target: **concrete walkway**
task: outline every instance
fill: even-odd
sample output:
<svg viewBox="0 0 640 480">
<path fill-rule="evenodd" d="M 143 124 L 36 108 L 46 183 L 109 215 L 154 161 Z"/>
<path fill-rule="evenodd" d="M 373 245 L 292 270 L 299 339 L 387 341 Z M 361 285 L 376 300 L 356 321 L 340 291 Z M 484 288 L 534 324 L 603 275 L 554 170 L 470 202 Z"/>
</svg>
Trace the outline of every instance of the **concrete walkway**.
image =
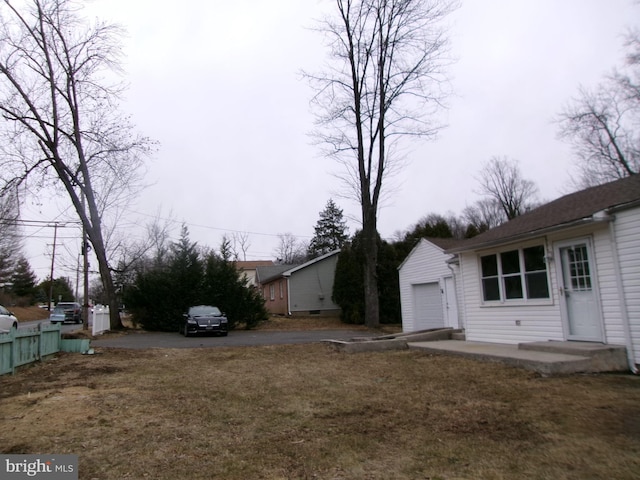
<svg viewBox="0 0 640 480">
<path fill-rule="evenodd" d="M 535 371 L 545 375 L 623 371 L 628 371 L 625 347 L 584 342 L 536 342 L 514 345 L 467 341 L 451 340 L 408 342 L 407 347 L 438 354 L 458 355 L 479 360 L 499 362 Z"/>
</svg>

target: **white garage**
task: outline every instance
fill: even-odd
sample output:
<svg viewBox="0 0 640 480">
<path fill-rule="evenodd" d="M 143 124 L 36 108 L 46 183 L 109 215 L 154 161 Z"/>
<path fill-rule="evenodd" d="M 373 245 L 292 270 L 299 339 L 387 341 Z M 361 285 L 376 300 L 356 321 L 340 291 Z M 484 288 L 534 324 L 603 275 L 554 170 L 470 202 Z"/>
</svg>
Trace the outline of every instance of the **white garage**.
<svg viewBox="0 0 640 480">
<path fill-rule="evenodd" d="M 459 317 L 455 282 L 451 268 L 456 268 L 446 262 L 452 257 L 444 253 L 443 249 L 453 247 L 454 239 L 421 239 L 399 267 L 399 277 L 403 331 L 408 332 L 447 327 L 460 328 L 462 323 Z"/>
</svg>

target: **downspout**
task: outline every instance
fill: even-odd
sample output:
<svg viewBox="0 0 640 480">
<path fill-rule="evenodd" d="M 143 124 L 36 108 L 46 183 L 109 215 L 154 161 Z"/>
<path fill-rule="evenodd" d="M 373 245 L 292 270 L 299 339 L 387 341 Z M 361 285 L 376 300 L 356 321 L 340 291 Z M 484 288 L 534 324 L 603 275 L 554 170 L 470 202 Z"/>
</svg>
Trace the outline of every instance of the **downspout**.
<svg viewBox="0 0 640 480">
<path fill-rule="evenodd" d="M 615 215 L 610 215 L 611 220 L 609 223 L 610 237 L 612 248 L 612 256 L 617 289 L 621 296 L 620 307 L 627 352 L 627 358 L 630 370 L 637 375 L 639 372 L 636 366 L 629 318 L 624 291 L 620 263 L 619 259 L 617 241 L 615 231 Z"/>
<path fill-rule="evenodd" d="M 289 276 L 285 276 L 286 285 L 287 293 L 287 308 L 288 316 L 291 316 L 291 304 L 290 306 L 291 298 L 290 284 L 289 280 L 290 278 Z"/>
<path fill-rule="evenodd" d="M 457 321 L 459 329 L 466 329 L 461 320 L 462 314 L 461 316 L 462 309 L 461 311 L 458 295 L 458 281 L 455 269 L 454 270 L 453 264 L 456 260 L 460 266 L 459 259 L 459 255 L 454 255 L 456 256 L 450 259 L 445 263 L 452 273 L 454 293 L 455 293 L 456 307 L 457 314 L 458 316 Z"/>
</svg>

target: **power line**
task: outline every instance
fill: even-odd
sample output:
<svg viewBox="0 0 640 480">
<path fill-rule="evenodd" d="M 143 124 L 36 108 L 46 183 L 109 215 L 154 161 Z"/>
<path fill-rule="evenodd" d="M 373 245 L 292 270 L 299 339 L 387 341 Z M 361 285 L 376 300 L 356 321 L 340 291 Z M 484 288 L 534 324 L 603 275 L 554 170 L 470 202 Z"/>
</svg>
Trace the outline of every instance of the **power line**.
<svg viewBox="0 0 640 480">
<path fill-rule="evenodd" d="M 152 215 L 139 212 L 132 210 L 127 210 L 130 212 L 139 215 L 151 218 L 155 218 L 166 221 L 174 223 L 183 224 L 192 227 L 202 228 L 212 230 L 234 233 L 244 233 L 252 235 L 264 236 L 273 237 L 278 237 L 282 234 L 267 233 L 233 229 L 224 228 L 198 224 L 175 220 L 170 218 L 166 218 L 160 217 L 156 215 Z M 295 237 L 304 238 L 314 238 L 310 235 L 294 235 Z"/>
</svg>

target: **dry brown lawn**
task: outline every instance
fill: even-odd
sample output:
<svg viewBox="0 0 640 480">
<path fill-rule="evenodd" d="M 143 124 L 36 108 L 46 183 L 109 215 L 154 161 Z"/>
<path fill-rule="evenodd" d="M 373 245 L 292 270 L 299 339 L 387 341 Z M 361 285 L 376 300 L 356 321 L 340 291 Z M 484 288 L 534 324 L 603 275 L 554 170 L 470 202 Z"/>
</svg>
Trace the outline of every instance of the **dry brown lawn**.
<svg viewBox="0 0 640 480">
<path fill-rule="evenodd" d="M 71 453 L 80 455 L 80 479 L 613 479 L 640 478 L 640 378 L 629 375 L 587 375 L 551 378 L 499 365 L 409 351 L 357 354 L 339 353 L 322 344 L 243 348 L 126 350 L 101 348 L 95 355 L 65 354 L 0 378 L 0 453 Z"/>
<path fill-rule="evenodd" d="M 40 320 L 44 320 L 48 319 L 50 313 L 48 310 L 37 307 L 19 307 L 6 307 L 14 313 L 19 322 L 23 322 Z"/>
</svg>

